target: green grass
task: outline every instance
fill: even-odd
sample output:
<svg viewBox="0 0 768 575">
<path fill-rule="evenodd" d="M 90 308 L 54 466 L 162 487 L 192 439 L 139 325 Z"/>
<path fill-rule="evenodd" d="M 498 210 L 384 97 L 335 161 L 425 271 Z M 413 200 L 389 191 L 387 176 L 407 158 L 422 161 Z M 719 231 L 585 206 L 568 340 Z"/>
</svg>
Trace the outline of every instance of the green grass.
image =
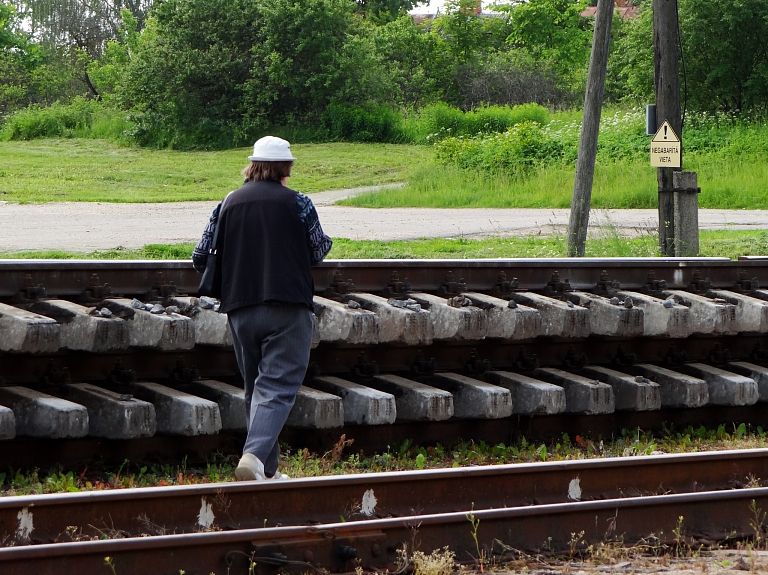
<svg viewBox="0 0 768 575">
<path fill-rule="evenodd" d="M 0 200 L 18 202 L 84 201 L 117 202 L 162 202 L 200 200 L 217 200 L 243 183 L 239 172 L 248 162 L 249 147 L 217 152 L 184 152 L 124 147 L 105 140 L 79 139 L 45 139 L 26 142 L 0 142 Z M 398 182 L 406 179 L 410 166 L 423 162 L 430 153 L 427 147 L 407 145 L 330 143 L 326 144 L 299 144 L 292 147 L 297 160 L 289 186 L 306 193 Z"/>
<path fill-rule="evenodd" d="M 340 445 L 321 456 L 304 450 L 293 451 L 284 448 L 279 468 L 293 478 L 332 475 L 470 466 L 650 455 L 655 452 L 680 453 L 715 450 L 768 448 L 768 437 L 763 429 L 734 423 L 713 429 L 688 427 L 679 431 L 655 435 L 636 429 L 624 429 L 620 437 L 606 438 L 564 434 L 561 438 L 545 443 L 530 442 L 521 437 L 509 444 L 489 444 L 484 441 L 462 441 L 446 445 L 439 444 L 423 445 L 407 440 L 382 453 L 358 453 L 353 445 Z M 237 457 L 211 454 L 206 465 L 188 465 L 186 460 L 147 465 L 126 460 L 122 465 L 116 466 L 93 463 L 84 468 L 14 469 L 0 464 L 0 496 L 104 490 L 137 487 L 180 485 L 233 481 Z"/>
<path fill-rule="evenodd" d="M 336 237 L 328 259 L 465 259 L 488 258 L 541 258 L 566 257 L 566 238 L 562 235 L 493 238 L 479 240 L 462 238 L 454 239 L 437 238 L 411 241 L 357 241 Z M 0 258 L 29 259 L 190 259 L 194 245 L 190 243 L 165 245 L 151 244 L 139 249 L 120 248 L 84 253 L 53 251 L 35 251 L 0 253 Z M 737 258 L 742 255 L 768 255 L 768 230 L 718 230 L 700 232 L 700 247 L 702 256 Z M 632 238 L 624 236 L 616 229 L 608 227 L 599 230 L 597 236 L 586 242 L 586 257 L 658 257 L 658 240 L 655 233 Z"/>
<path fill-rule="evenodd" d="M 574 167 L 556 165 L 544 167 L 526 177 L 503 174 L 485 174 L 456 167 L 427 163 L 414 170 L 406 185 L 402 188 L 358 196 L 337 202 L 341 205 L 375 208 L 400 207 L 474 208 L 570 208 L 574 178 Z M 702 189 L 699 199 L 701 208 L 733 209 L 768 209 L 768 158 L 752 157 L 729 158 L 708 153 L 692 155 L 686 161 L 686 171 L 697 171 L 699 184 Z M 656 172 L 647 162 L 633 161 L 619 161 L 596 164 L 591 206 L 595 209 L 655 209 L 658 204 Z"/>
</svg>

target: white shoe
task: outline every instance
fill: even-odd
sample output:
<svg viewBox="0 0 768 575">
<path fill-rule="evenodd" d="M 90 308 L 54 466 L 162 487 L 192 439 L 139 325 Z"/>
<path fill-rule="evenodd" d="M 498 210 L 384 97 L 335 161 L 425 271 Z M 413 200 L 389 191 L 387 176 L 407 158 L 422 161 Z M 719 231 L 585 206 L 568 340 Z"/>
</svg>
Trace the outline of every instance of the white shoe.
<svg viewBox="0 0 768 575">
<path fill-rule="evenodd" d="M 240 460 L 236 469 L 235 470 L 235 476 L 238 481 L 260 481 L 266 479 L 263 463 L 254 455 L 250 453 L 245 453 Z"/>
<path fill-rule="evenodd" d="M 274 475 L 271 477 L 266 478 L 269 480 L 275 480 L 279 481 L 288 480 L 291 478 L 286 474 L 282 473 L 278 471 L 276 471 Z"/>
</svg>

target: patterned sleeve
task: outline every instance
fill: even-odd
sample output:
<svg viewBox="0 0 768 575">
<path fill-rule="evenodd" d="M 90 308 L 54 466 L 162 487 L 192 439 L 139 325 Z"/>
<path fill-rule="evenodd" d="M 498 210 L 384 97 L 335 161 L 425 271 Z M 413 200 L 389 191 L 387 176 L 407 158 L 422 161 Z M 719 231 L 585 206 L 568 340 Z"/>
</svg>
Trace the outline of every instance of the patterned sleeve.
<svg viewBox="0 0 768 575">
<path fill-rule="evenodd" d="M 317 212 L 310 198 L 303 194 L 297 192 L 297 207 L 300 218 L 305 227 L 310 255 L 311 265 L 319 264 L 329 252 L 332 246 L 332 240 L 323 232 Z"/>
<path fill-rule="evenodd" d="M 192 258 L 193 266 L 196 271 L 203 273 L 205 269 L 209 251 L 212 243 L 215 232 L 222 203 L 220 202 L 213 211 L 211 215 L 200 240 L 193 251 Z"/>
</svg>

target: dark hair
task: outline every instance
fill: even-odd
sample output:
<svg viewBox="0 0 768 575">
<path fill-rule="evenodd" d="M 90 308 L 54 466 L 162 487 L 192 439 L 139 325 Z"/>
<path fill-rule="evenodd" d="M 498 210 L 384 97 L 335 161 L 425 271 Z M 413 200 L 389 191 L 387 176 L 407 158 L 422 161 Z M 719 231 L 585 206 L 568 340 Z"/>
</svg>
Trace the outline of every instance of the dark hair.
<svg viewBox="0 0 768 575">
<path fill-rule="evenodd" d="M 244 177 L 246 182 L 251 181 L 260 181 L 265 180 L 269 181 L 280 182 L 282 178 L 291 176 L 292 161 L 253 161 L 247 166 L 241 172 Z"/>
</svg>

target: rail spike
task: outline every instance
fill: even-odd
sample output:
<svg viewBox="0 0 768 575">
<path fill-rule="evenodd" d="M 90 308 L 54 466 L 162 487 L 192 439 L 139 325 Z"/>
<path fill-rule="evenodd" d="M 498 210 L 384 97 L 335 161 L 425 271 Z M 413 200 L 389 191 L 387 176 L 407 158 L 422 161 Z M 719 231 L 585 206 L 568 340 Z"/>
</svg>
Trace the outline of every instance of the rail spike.
<svg viewBox="0 0 768 575">
<path fill-rule="evenodd" d="M 467 285 L 462 277 L 457 281 L 455 281 L 453 271 L 448 271 L 445 279 L 438 289 L 438 295 L 445 297 L 455 297 L 467 291 Z"/>
<path fill-rule="evenodd" d="M 713 347 L 711 351 L 707 353 L 707 361 L 713 364 L 718 365 L 722 365 L 726 364 L 730 362 L 732 358 L 730 350 L 726 348 L 724 349 L 719 342 L 715 342 Z"/>
<path fill-rule="evenodd" d="M 31 274 L 25 274 L 24 284 L 12 299 L 12 302 L 16 304 L 25 305 L 31 304 L 42 300 L 47 299 L 46 290 L 42 283 L 35 285 L 33 277 Z"/>
<path fill-rule="evenodd" d="M 569 346 L 565 357 L 563 360 L 562 365 L 567 369 L 581 369 L 589 364 L 586 353 L 577 354 L 574 349 L 573 346 Z"/>
<path fill-rule="evenodd" d="M 426 360 L 422 351 L 423 350 L 418 350 L 414 361 L 410 367 L 410 374 L 417 376 L 431 376 L 436 372 L 437 368 L 436 360 L 433 358 Z"/>
<path fill-rule="evenodd" d="M 79 302 L 84 305 L 89 305 L 97 304 L 112 296 L 112 290 L 110 284 L 108 283 L 101 284 L 99 277 L 96 273 L 93 273 L 89 280 L 88 287 L 82 291 L 79 298 Z"/>
<path fill-rule="evenodd" d="M 388 284 L 383 291 L 383 296 L 389 299 L 407 299 L 409 292 L 413 291 L 410 283 L 407 277 L 401 281 L 397 270 L 393 270 Z"/>
<path fill-rule="evenodd" d="M 704 278 L 699 269 L 694 269 L 691 282 L 686 289 L 687 291 L 698 294 L 705 294 L 712 289 L 712 281 L 708 278 Z"/>
<path fill-rule="evenodd" d="M 361 378 L 371 378 L 379 374 L 380 372 L 377 362 L 374 361 L 368 362 L 365 352 L 360 352 L 358 356 L 358 362 L 351 368 L 352 375 Z"/>
<path fill-rule="evenodd" d="M 643 287 L 639 291 L 642 293 L 656 297 L 663 298 L 662 292 L 667 289 L 667 281 L 662 279 L 657 279 L 655 271 L 654 269 L 649 270 L 646 282 Z"/>
<path fill-rule="evenodd" d="M 556 299 L 565 300 L 567 293 L 573 291 L 568 278 L 560 279 L 559 271 L 554 271 L 549 282 L 545 286 L 542 294 Z"/>
<path fill-rule="evenodd" d="M 637 355 L 634 353 L 629 353 L 625 352 L 621 346 L 618 346 L 616 355 L 611 361 L 612 364 L 618 366 L 630 366 L 637 362 Z"/>
<path fill-rule="evenodd" d="M 155 280 L 151 289 L 145 294 L 144 299 L 146 301 L 157 301 L 162 300 L 180 295 L 177 287 L 173 281 L 167 282 L 166 284 L 163 272 L 160 271 L 156 273 Z"/>
<path fill-rule="evenodd" d="M 469 359 L 465 362 L 463 370 L 466 373 L 470 375 L 481 375 L 493 369 L 490 360 L 486 359 L 480 359 L 477 351 L 474 347 L 470 353 Z"/>
<path fill-rule="evenodd" d="M 355 285 L 351 279 L 343 280 L 341 269 L 336 268 L 333 273 L 333 280 L 322 296 L 336 301 L 340 301 L 344 296 L 355 291 Z"/>
<path fill-rule="evenodd" d="M 540 367 L 540 362 L 539 362 L 537 354 L 527 355 L 524 349 L 520 349 L 517 359 L 515 361 L 515 367 L 519 370 L 523 372 L 531 372 Z"/>
<path fill-rule="evenodd" d="M 503 270 L 499 272 L 497 281 L 491 289 L 491 295 L 498 298 L 512 301 L 512 295 L 519 287 L 518 278 L 513 277 L 511 281 L 507 279 L 506 273 Z"/>
<path fill-rule="evenodd" d="M 174 368 L 169 375 L 174 383 L 186 385 L 200 379 L 199 372 L 195 366 L 188 368 L 182 358 L 178 358 Z"/>
<path fill-rule="evenodd" d="M 674 345 L 671 345 L 667 353 L 662 360 L 664 364 L 672 366 L 678 366 L 684 364 L 688 362 L 688 356 L 685 351 L 679 352 L 675 349 Z"/>
<path fill-rule="evenodd" d="M 751 361 L 758 363 L 768 363 L 768 351 L 762 349 L 760 343 L 756 342 L 754 346 L 749 355 Z"/>
<path fill-rule="evenodd" d="M 739 271 L 739 278 L 732 289 L 735 292 L 744 294 L 749 293 L 753 293 L 761 288 L 757 277 L 750 278 L 746 270 L 742 268 Z"/>
<path fill-rule="evenodd" d="M 593 290 L 594 294 L 609 298 L 614 297 L 621 288 L 620 282 L 610 280 L 607 270 L 602 270 L 599 281 Z"/>
</svg>

